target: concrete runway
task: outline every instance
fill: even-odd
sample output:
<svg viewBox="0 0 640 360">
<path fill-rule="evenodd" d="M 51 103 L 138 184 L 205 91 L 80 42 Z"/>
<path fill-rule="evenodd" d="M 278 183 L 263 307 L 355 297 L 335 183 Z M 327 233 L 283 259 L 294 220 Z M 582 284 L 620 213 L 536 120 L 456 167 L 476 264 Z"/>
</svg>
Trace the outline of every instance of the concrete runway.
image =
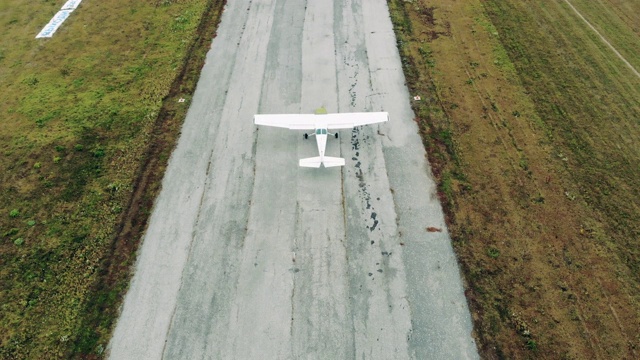
<svg viewBox="0 0 640 360">
<path fill-rule="evenodd" d="M 108 350 L 111 359 L 478 359 L 469 313 L 454 255 L 410 104 L 385 0 L 277 0 L 241 0 L 228 3 L 186 119 L 178 145 L 173 154 L 139 254 L 134 276 Z M 254 113 L 311 113 L 322 105 L 330 112 L 389 111 L 390 122 L 341 132 L 339 140 L 329 138 L 326 155 L 347 158 L 345 168 L 298 168 L 298 158 L 317 156 L 315 139 L 303 140 L 303 132 L 252 125 Z M 430 226 L 440 228 L 443 232 L 426 232 Z"/>
</svg>

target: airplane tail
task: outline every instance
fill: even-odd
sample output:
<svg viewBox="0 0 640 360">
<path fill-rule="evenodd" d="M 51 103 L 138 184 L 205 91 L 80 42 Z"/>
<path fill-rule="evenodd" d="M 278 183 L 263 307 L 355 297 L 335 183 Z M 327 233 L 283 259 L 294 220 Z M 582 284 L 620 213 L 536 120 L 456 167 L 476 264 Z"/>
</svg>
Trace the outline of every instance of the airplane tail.
<svg viewBox="0 0 640 360">
<path fill-rule="evenodd" d="M 343 158 L 329 157 L 325 156 L 323 160 L 319 157 L 315 157 L 300 159 L 299 162 L 299 166 L 306 167 L 319 168 L 323 163 L 325 167 L 345 166 L 345 161 Z"/>
</svg>

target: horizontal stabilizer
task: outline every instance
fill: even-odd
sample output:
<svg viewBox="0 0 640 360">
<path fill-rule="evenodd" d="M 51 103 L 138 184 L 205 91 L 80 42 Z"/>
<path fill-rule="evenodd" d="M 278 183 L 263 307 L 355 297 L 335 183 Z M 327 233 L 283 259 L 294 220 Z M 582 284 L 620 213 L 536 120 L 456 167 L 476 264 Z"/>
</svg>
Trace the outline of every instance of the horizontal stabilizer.
<svg viewBox="0 0 640 360">
<path fill-rule="evenodd" d="M 331 157 L 327 157 L 325 156 L 322 162 L 320 157 L 315 157 L 300 159 L 299 162 L 299 166 L 306 167 L 319 168 L 323 163 L 325 167 L 345 166 L 345 161 L 343 158 Z"/>
<path fill-rule="evenodd" d="M 345 164 L 345 160 L 344 158 L 330 157 L 325 156 L 323 160 L 324 166 L 327 167 L 344 166 Z"/>
<path fill-rule="evenodd" d="M 320 157 L 313 157 L 309 158 L 299 159 L 299 166 L 304 167 L 308 167 L 319 168 L 322 162 Z"/>
</svg>

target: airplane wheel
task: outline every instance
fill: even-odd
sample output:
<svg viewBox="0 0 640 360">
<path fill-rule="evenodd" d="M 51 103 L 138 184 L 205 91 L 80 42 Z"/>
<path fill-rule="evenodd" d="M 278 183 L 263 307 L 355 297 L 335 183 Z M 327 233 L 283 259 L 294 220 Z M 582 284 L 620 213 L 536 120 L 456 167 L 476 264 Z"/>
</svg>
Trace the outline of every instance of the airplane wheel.
<svg viewBox="0 0 640 360">
<path fill-rule="evenodd" d="M 336 140 L 338 138 L 338 134 L 336 131 L 335 136 Z"/>
<path fill-rule="evenodd" d="M 304 133 L 304 139 L 308 139 L 308 134 L 306 133 Z"/>
</svg>

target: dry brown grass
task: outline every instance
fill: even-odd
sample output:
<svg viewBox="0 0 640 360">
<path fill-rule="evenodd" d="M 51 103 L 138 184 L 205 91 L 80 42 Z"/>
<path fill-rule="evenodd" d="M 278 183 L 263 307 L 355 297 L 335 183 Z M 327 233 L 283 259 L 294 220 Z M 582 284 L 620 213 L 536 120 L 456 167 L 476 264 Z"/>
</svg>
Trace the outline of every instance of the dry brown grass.
<svg viewBox="0 0 640 360">
<path fill-rule="evenodd" d="M 516 1 L 415 1 L 408 3 L 394 1 L 390 3 L 410 88 L 426 100 L 414 105 L 428 152 L 440 185 L 454 243 L 468 286 L 467 295 L 472 311 L 481 354 L 487 358 L 639 358 L 640 305 L 638 287 L 639 182 L 640 138 L 639 82 L 566 5 L 521 3 Z M 619 33 L 605 31 L 615 44 L 638 43 L 638 35 L 623 21 L 614 21 Z M 625 12 L 612 3 L 600 2 L 596 5 L 609 9 L 611 14 Z M 609 24 L 606 15 L 595 23 Z M 584 8 L 585 17 L 597 10 Z"/>
</svg>

